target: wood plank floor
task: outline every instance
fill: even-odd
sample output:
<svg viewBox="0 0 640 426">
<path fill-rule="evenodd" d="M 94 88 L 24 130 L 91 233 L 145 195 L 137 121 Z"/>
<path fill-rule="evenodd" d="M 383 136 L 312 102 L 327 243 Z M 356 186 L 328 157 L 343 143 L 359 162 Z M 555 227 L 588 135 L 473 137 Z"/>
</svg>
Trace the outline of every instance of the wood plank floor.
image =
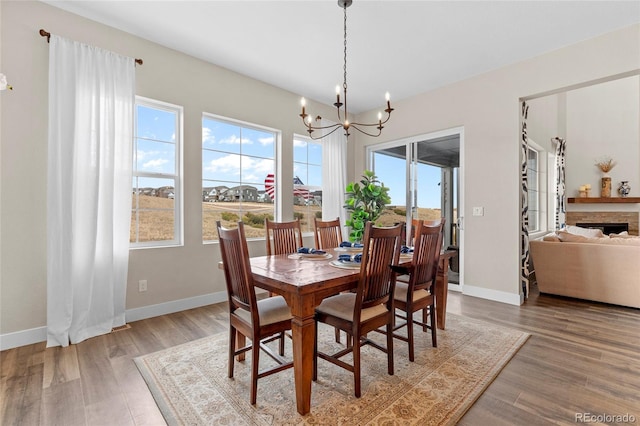
<svg viewBox="0 0 640 426">
<path fill-rule="evenodd" d="M 501 304 L 450 292 L 448 311 L 525 331 L 533 335 L 463 418 L 460 425 L 526 425 L 576 424 L 576 416 L 586 412 L 592 415 L 632 415 L 636 420 L 629 424 L 640 424 L 640 310 L 540 295 L 533 289 L 531 298 L 521 307 Z M 66 348 L 45 348 L 44 342 L 0 352 L 1 385 L 0 392 L 1 407 L 0 420 L 1 425 L 163 425 L 164 421 L 150 393 L 132 361 L 134 357 L 227 330 L 226 304 L 219 304 L 131 323 L 131 328 L 95 338 Z"/>
</svg>

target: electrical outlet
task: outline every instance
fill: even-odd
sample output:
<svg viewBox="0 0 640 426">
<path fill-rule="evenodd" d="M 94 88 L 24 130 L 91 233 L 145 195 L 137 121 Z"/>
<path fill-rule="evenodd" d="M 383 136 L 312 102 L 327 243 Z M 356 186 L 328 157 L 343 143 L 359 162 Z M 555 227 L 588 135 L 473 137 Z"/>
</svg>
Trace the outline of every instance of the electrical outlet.
<svg viewBox="0 0 640 426">
<path fill-rule="evenodd" d="M 474 216 L 484 216 L 484 208 L 482 207 L 473 207 L 472 214 Z"/>
<path fill-rule="evenodd" d="M 147 291 L 147 280 L 139 280 L 139 292 L 143 292 Z"/>
</svg>

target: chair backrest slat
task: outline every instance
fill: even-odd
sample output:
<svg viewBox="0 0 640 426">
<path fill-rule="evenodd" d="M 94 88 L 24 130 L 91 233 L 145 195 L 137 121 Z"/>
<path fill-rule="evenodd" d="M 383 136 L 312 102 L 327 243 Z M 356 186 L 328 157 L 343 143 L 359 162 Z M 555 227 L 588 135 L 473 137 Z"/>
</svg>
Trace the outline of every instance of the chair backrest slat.
<svg viewBox="0 0 640 426">
<path fill-rule="evenodd" d="M 385 228 L 374 227 L 369 221 L 365 228 L 363 244 L 364 243 L 362 262 L 357 292 L 356 311 L 373 306 L 382 303 L 388 302 L 395 286 L 395 274 L 390 266 L 398 264 L 401 245 L 401 237 L 403 224 Z"/>
<path fill-rule="evenodd" d="M 266 242 L 267 255 L 288 254 L 295 253 L 299 247 L 303 246 L 301 227 L 299 219 L 288 222 L 275 222 L 265 218 Z"/>
<path fill-rule="evenodd" d="M 244 224 L 239 221 L 237 229 L 229 229 L 223 228 L 220 221 L 216 222 L 217 227 L 221 256 L 223 264 L 229 302 L 231 312 L 238 308 L 248 310 L 257 316 L 257 309 L 254 309 L 257 305 L 250 264 L 249 255 L 244 229 Z"/>
<path fill-rule="evenodd" d="M 314 217 L 314 225 L 315 233 L 314 231 L 315 247 L 322 250 L 325 249 L 338 247 L 342 241 L 342 232 L 339 218 L 327 221 L 322 221 Z"/>
<path fill-rule="evenodd" d="M 443 238 L 445 219 L 443 218 L 439 221 L 419 221 L 415 227 L 414 250 L 412 263 L 413 267 L 409 283 L 409 291 L 420 289 L 424 289 L 431 290 L 431 286 L 435 282 Z"/>
</svg>

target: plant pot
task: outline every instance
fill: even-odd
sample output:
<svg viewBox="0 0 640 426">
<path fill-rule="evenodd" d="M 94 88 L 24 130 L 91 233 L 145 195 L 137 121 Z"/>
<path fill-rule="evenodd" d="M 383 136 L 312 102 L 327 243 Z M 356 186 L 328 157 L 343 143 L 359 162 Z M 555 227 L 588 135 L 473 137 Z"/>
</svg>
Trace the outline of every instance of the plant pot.
<svg viewBox="0 0 640 426">
<path fill-rule="evenodd" d="M 611 177 L 607 176 L 603 176 L 601 180 L 601 197 L 603 198 L 607 198 L 611 197 Z"/>
</svg>

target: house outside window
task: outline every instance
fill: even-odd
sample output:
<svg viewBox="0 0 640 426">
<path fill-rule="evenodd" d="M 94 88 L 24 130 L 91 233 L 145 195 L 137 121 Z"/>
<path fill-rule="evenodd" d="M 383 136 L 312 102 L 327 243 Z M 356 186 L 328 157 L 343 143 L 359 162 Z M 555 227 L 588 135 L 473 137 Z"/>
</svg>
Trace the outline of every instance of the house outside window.
<svg viewBox="0 0 640 426">
<path fill-rule="evenodd" d="M 135 133 L 133 147 L 132 212 L 130 232 L 130 243 L 132 248 L 177 245 L 182 244 L 182 202 L 181 167 L 183 107 L 159 101 L 136 96 L 135 123 Z"/>
<path fill-rule="evenodd" d="M 322 146 L 320 142 L 312 140 L 308 138 L 296 135 L 293 141 L 293 174 L 294 178 L 293 187 L 293 206 L 294 218 L 299 218 L 301 222 L 302 233 L 313 232 L 313 227 L 314 217 L 322 218 Z"/>
<path fill-rule="evenodd" d="M 202 122 L 202 242 L 212 242 L 217 241 L 216 221 L 220 220 L 224 227 L 236 227 L 238 219 L 244 221 L 246 238 L 265 238 L 264 218 L 274 219 L 275 179 L 275 145 L 279 135 L 277 131 L 256 125 L 204 113 Z"/>
</svg>

